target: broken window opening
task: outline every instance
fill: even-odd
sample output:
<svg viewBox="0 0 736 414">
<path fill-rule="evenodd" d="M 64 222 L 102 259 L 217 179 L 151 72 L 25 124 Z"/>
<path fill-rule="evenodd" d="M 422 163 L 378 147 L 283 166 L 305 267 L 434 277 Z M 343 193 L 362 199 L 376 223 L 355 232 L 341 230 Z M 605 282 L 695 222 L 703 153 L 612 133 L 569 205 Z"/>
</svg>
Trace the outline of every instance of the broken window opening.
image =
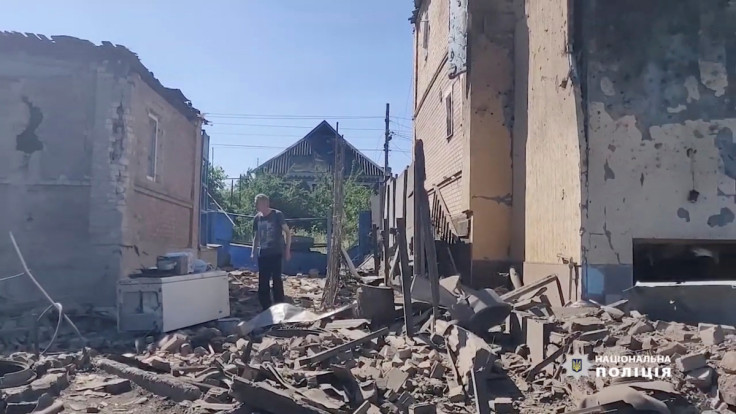
<svg viewBox="0 0 736 414">
<path fill-rule="evenodd" d="M 444 100 L 446 112 L 446 138 L 449 140 L 453 136 L 454 132 L 454 109 L 452 95 L 452 88 L 444 95 Z"/>
<path fill-rule="evenodd" d="M 157 117 L 149 113 L 150 138 L 148 156 L 147 178 L 152 181 L 156 181 L 157 165 L 157 152 L 159 129 L 159 122 Z"/>
<path fill-rule="evenodd" d="M 429 41 L 430 30 L 430 26 L 428 18 L 421 21 L 422 41 L 423 57 L 425 61 L 428 59 Z"/>
<path fill-rule="evenodd" d="M 728 281 L 736 279 L 736 240 L 634 240 L 633 253 L 633 272 L 634 282 L 691 282 L 714 281 Z"/>
</svg>

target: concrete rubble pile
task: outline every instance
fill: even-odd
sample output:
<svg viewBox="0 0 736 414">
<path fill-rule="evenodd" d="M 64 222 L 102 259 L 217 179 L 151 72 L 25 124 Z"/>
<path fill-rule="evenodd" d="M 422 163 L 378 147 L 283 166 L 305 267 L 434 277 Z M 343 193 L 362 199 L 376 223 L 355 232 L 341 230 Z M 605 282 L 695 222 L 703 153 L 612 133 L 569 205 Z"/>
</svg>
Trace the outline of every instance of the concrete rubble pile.
<svg viewBox="0 0 736 414">
<path fill-rule="evenodd" d="M 545 405 L 557 412 L 604 412 L 593 410 L 633 408 L 653 412 L 736 412 L 736 331 L 733 327 L 703 323 L 693 326 L 673 322 L 651 321 L 635 310 L 629 308 L 626 299 L 606 306 L 588 302 L 579 302 L 563 306 L 551 303 L 547 296 L 538 292 L 521 297 L 516 301 L 506 330 L 520 345 L 514 351 L 502 355 L 503 366 L 509 371 L 526 398 L 520 406 L 522 412 L 533 412 L 534 408 Z M 587 375 L 577 380 L 564 370 L 567 354 L 583 355 L 595 366 Z M 569 411 L 571 403 L 582 411 Z M 663 375 L 670 370 L 671 376 Z M 603 371 L 599 377 L 597 369 Z"/>
<path fill-rule="evenodd" d="M 663 413 L 733 412 L 736 401 L 736 332 L 733 327 L 703 324 L 693 326 L 649 320 L 623 301 L 606 306 L 588 302 L 563 303 L 555 276 L 503 293 L 490 290 L 474 290 L 460 284 L 459 277 L 443 278 L 440 285 L 440 319 L 433 321 L 426 280 L 415 280 L 412 287 L 412 336 L 407 336 L 401 298 L 394 289 L 375 285 L 377 278 L 365 278 L 366 285 L 344 287 L 338 308 L 319 314 L 322 279 L 302 277 L 285 279 L 286 294 L 294 301 L 260 312 L 256 298 L 257 276 L 244 271 L 231 273 L 232 318 L 160 336 L 128 339 L 126 354 L 107 349 L 41 356 L 15 352 L 0 370 L 1 413 L 113 412 L 240 413 L 264 414 L 301 413 L 573 413 L 653 411 Z M 595 357 L 615 357 L 640 355 L 669 357 L 672 377 L 649 376 L 613 378 L 597 376 Z M 569 354 L 586 355 L 595 367 L 585 375 L 571 375 Z"/>
</svg>

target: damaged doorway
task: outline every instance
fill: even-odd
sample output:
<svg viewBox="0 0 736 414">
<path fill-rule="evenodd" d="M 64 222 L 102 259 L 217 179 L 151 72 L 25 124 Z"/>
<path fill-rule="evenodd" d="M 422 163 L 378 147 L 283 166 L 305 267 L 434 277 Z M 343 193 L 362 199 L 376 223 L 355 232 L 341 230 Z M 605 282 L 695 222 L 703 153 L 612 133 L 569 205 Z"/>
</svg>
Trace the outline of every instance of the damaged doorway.
<svg viewBox="0 0 736 414">
<path fill-rule="evenodd" d="M 715 281 L 729 281 L 736 280 L 736 240 L 657 240 L 635 239 L 633 243 L 633 273 L 634 283 L 641 282 L 646 283 L 655 282 L 692 282 Z"/>
</svg>

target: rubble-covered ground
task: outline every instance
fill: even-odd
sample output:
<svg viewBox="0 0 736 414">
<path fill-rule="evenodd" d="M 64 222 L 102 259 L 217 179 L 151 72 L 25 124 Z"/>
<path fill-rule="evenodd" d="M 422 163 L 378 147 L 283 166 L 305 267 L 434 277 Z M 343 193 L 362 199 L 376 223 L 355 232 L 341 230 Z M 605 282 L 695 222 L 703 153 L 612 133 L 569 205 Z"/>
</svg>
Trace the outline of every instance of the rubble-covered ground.
<svg viewBox="0 0 736 414">
<path fill-rule="evenodd" d="M 256 295 L 257 277 L 247 272 L 231 272 L 231 320 L 216 322 L 157 337 L 139 337 L 116 334 L 114 321 L 92 311 L 69 315 L 84 332 L 88 348 L 64 325 L 48 352 L 39 358 L 30 353 L 21 335 L 0 338 L 3 354 L 9 359 L 27 364 L 28 370 L 1 370 L 2 413 L 55 412 L 204 413 L 474 413 L 625 412 L 634 409 L 673 413 L 736 412 L 736 332 L 732 327 L 702 324 L 694 326 L 650 320 L 628 307 L 625 301 L 605 307 L 591 303 L 553 304 L 537 288 L 506 301 L 506 322 L 484 333 L 465 323 L 454 305 L 449 311 L 441 308 L 441 319 L 432 324 L 430 305 L 414 302 L 413 317 L 417 333 L 412 338 L 405 336 L 401 296 L 396 292 L 393 323 L 378 323 L 361 315 L 362 306 L 351 306 L 359 297 L 353 284 L 342 289 L 338 298 L 338 311 L 324 314 L 320 309 L 324 279 L 292 276 L 285 279 L 285 290 L 294 310 L 304 310 L 301 322 L 282 323 L 267 327 L 253 325 L 261 311 Z M 672 377 L 604 378 L 596 376 L 594 356 L 647 356 L 669 357 Z M 585 375 L 571 376 L 567 354 L 587 355 L 594 368 Z M 56 326 L 55 316 L 49 315 L 41 321 L 40 337 L 41 349 L 49 342 Z M 463 300 L 462 293 L 448 292 Z"/>
</svg>

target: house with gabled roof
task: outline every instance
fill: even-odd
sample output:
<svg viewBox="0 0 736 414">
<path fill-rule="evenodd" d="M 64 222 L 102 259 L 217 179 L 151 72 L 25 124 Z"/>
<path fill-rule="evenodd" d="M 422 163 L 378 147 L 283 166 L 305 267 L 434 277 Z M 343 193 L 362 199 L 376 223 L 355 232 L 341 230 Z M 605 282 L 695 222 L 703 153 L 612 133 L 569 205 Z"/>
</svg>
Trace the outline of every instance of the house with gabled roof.
<svg viewBox="0 0 736 414">
<path fill-rule="evenodd" d="M 335 160 L 335 139 L 338 135 L 338 131 L 327 122 L 323 120 L 305 136 L 282 152 L 255 168 L 254 173 L 269 173 L 290 180 L 299 180 L 312 189 L 322 177 L 333 172 Z M 361 152 L 345 139 L 344 173 L 346 177 L 352 176 L 360 183 L 375 188 L 384 178 L 384 169 Z"/>
</svg>

